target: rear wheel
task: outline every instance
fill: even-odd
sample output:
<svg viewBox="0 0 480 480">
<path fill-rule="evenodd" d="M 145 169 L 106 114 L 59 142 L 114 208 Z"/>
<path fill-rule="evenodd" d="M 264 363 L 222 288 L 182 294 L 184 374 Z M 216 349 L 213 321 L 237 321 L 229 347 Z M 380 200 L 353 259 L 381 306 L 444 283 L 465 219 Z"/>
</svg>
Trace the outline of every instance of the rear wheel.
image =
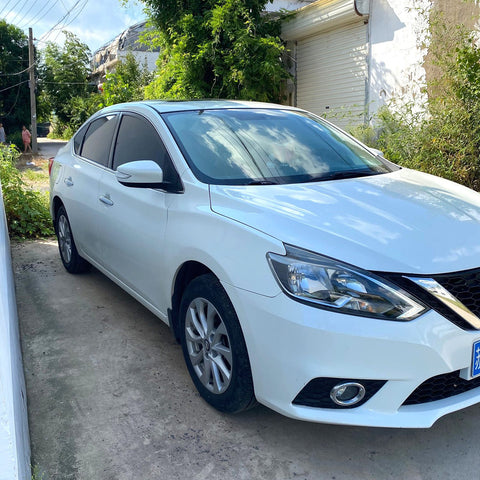
<svg viewBox="0 0 480 480">
<path fill-rule="evenodd" d="M 191 377 L 201 396 L 211 405 L 221 411 L 232 413 L 243 411 L 256 405 L 251 372 L 247 349 L 236 313 L 223 287 L 215 276 L 208 274 L 194 279 L 187 288 L 182 298 L 180 310 L 181 320 L 180 336 L 184 357 Z"/>
<path fill-rule="evenodd" d="M 65 209 L 62 205 L 58 211 L 56 216 L 55 229 L 58 241 L 59 249 L 63 265 L 69 273 L 80 273 L 86 271 L 90 268 L 90 264 L 78 254 L 74 239 L 72 233 L 69 220 Z"/>
</svg>

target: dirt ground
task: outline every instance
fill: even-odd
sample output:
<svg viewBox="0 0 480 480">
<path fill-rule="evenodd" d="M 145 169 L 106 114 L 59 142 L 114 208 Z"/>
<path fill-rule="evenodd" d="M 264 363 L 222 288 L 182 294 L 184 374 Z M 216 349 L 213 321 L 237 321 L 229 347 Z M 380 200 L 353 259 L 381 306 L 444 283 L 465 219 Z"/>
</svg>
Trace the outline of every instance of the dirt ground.
<svg viewBox="0 0 480 480">
<path fill-rule="evenodd" d="M 54 239 L 13 244 L 12 249 L 27 390 L 33 461 L 44 474 L 43 480 L 231 480 L 334 480 L 387 479 L 430 480 L 479 478 L 480 460 L 478 453 L 480 405 L 441 418 L 431 429 L 419 430 L 378 429 L 307 423 L 289 419 L 261 406 L 244 414 L 226 415 L 213 410 L 198 395 L 188 375 L 181 352 L 167 326 L 95 269 L 84 275 L 70 275 L 63 269 Z"/>
</svg>

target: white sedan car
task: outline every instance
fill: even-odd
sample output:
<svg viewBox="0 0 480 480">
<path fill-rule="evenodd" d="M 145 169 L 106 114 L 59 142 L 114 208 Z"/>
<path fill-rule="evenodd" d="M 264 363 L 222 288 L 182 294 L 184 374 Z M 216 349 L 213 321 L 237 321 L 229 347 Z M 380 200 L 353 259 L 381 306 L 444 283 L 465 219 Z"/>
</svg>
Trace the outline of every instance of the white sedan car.
<svg viewBox="0 0 480 480">
<path fill-rule="evenodd" d="M 399 167 L 378 156 L 333 125 L 305 111 L 280 105 L 230 101 L 149 102 L 114 105 L 98 112 L 85 123 L 51 163 L 51 209 L 63 264 L 70 273 L 82 272 L 92 264 L 167 323 L 182 346 L 186 364 L 196 388 L 207 402 L 223 412 L 238 412 L 254 406 L 257 401 L 289 417 L 316 422 L 393 427 L 430 427 L 440 416 L 480 402 L 480 194 L 452 182 Z"/>
</svg>

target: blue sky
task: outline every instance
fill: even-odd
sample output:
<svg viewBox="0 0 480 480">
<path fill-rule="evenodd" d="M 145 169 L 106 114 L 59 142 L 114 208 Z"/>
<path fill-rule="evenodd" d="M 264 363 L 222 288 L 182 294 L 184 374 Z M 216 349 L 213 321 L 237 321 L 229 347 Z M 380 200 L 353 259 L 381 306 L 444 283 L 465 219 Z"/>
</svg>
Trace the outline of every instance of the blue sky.
<svg viewBox="0 0 480 480">
<path fill-rule="evenodd" d="M 68 30 L 76 35 L 81 41 L 89 46 L 92 52 L 112 39 L 128 27 L 145 19 L 142 3 L 130 0 L 125 7 L 119 0 L 0 0 L 0 17 L 22 29 L 28 36 L 28 28 L 32 27 L 36 45 L 41 49 L 47 41 L 62 43 L 62 30 Z"/>
</svg>

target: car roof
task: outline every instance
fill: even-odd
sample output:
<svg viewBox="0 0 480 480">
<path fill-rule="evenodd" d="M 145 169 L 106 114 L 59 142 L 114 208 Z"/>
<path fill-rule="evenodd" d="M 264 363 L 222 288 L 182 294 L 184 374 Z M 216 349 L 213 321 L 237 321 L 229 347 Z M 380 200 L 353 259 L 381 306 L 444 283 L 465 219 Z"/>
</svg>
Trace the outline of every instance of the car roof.
<svg viewBox="0 0 480 480">
<path fill-rule="evenodd" d="M 296 109 L 285 105 L 281 105 L 270 103 L 249 101 L 231 100 L 184 100 L 180 101 L 174 100 L 167 101 L 161 100 L 148 100 L 144 101 L 117 104 L 102 110 L 102 112 L 128 110 L 149 107 L 155 110 L 159 113 L 164 113 L 197 110 L 220 109 L 245 108 Z"/>
</svg>

